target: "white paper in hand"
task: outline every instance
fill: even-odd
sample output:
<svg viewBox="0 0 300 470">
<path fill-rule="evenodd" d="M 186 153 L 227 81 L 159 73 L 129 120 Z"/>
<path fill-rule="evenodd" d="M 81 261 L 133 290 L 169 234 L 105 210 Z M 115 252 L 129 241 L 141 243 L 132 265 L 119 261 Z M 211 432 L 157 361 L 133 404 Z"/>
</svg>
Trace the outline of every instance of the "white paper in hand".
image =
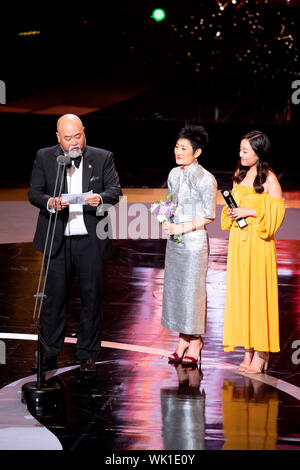
<svg viewBox="0 0 300 470">
<path fill-rule="evenodd" d="M 90 190 L 89 192 L 78 194 L 62 194 L 61 196 L 63 201 L 70 202 L 68 203 L 73 204 L 86 205 L 85 200 L 85 198 L 92 195 L 93 194 L 93 190 Z"/>
</svg>

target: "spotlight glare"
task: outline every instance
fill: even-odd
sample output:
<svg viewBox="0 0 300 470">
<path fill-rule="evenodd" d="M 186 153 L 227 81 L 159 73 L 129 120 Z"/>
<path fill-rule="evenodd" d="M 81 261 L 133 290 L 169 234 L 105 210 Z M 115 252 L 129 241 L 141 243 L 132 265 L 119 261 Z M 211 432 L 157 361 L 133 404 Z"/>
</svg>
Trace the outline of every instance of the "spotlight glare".
<svg viewBox="0 0 300 470">
<path fill-rule="evenodd" d="M 163 21 L 165 19 L 166 15 L 165 11 L 163 9 L 159 8 L 153 11 L 151 17 L 157 22 Z"/>
</svg>

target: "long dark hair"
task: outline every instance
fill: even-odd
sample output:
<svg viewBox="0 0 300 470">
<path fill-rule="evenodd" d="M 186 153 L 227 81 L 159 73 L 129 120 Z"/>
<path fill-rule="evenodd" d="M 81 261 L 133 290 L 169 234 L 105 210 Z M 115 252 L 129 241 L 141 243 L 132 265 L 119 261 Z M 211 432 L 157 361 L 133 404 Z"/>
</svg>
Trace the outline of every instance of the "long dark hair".
<svg viewBox="0 0 300 470">
<path fill-rule="evenodd" d="M 198 149 L 204 149 L 207 147 L 209 139 L 208 134 L 206 130 L 203 126 L 201 126 L 190 124 L 187 123 L 179 132 L 177 136 L 177 140 L 181 139 L 185 139 L 189 140 L 193 149 L 193 154 Z"/>
<path fill-rule="evenodd" d="M 260 131 L 251 131 L 243 136 L 241 140 L 246 139 L 248 140 L 253 150 L 256 154 L 258 156 L 258 160 L 256 164 L 257 174 L 255 179 L 253 183 L 254 190 L 258 193 L 264 192 L 264 188 L 263 185 L 267 178 L 269 171 L 272 171 L 270 160 L 271 158 L 271 143 L 267 135 Z M 243 166 L 239 160 L 235 173 L 233 177 L 233 181 L 238 184 L 244 179 L 249 169 L 249 166 Z"/>
</svg>

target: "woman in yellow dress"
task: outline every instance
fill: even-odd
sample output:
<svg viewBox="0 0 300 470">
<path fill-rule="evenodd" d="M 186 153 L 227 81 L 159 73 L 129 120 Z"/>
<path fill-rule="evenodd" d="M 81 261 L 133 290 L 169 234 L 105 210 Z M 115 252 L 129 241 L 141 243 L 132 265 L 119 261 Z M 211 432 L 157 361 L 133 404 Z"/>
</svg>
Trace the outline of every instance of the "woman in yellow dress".
<svg viewBox="0 0 300 470">
<path fill-rule="evenodd" d="M 269 161 L 271 146 L 268 137 L 260 131 L 251 131 L 242 138 L 240 148 L 240 160 L 233 178 L 234 183 L 232 194 L 239 208 L 231 209 L 224 207 L 221 216 L 221 225 L 223 230 L 230 230 L 228 250 L 223 345 L 225 351 L 234 351 L 235 347 L 241 346 L 245 348 L 244 358 L 239 368 L 248 373 L 259 373 L 267 369 L 269 352 L 276 352 L 280 351 L 279 333 L 278 290 L 276 252 L 274 234 L 283 222 L 285 211 L 284 201 L 281 188 L 276 176 L 270 167 Z M 245 218 L 248 225 L 241 229 L 236 221 L 240 218 Z"/>
</svg>

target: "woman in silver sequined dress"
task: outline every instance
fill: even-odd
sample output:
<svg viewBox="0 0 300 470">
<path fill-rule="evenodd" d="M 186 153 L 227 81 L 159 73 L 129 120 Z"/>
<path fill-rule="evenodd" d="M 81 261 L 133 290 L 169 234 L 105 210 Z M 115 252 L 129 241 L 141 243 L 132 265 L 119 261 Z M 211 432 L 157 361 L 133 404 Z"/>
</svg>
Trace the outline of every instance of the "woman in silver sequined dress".
<svg viewBox="0 0 300 470">
<path fill-rule="evenodd" d="M 165 264 L 162 325 L 166 328 L 179 333 L 179 340 L 176 350 L 169 358 L 170 362 L 190 365 L 197 364 L 200 353 L 203 346 L 202 334 L 206 332 L 206 278 L 208 263 L 209 246 L 206 225 L 212 222 L 215 217 L 217 184 L 214 176 L 200 165 L 197 160 L 208 143 L 208 136 L 206 130 L 201 126 L 189 126 L 180 130 L 174 152 L 178 167 L 172 169 L 168 177 L 168 191 L 172 196 L 172 200 L 176 206 L 175 214 L 172 222 L 164 223 L 164 229 L 170 237 L 167 242 Z"/>
</svg>

